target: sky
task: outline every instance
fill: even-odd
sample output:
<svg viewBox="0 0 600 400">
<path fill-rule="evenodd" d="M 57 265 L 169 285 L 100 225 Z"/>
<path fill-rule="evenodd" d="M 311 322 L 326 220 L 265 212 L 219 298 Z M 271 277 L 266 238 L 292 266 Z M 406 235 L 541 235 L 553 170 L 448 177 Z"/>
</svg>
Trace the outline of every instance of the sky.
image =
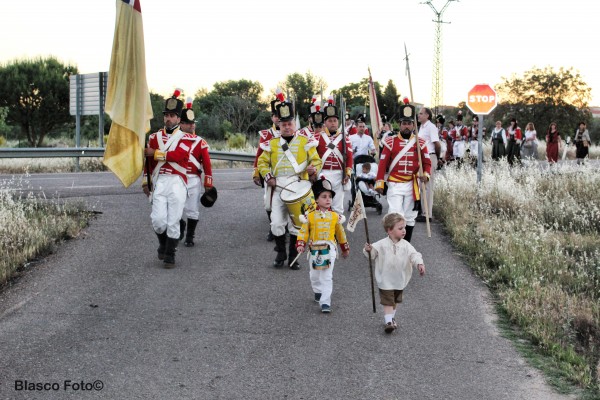
<svg viewBox="0 0 600 400">
<path fill-rule="evenodd" d="M 427 105 L 431 103 L 435 30 L 434 13 L 430 6 L 417 0 L 326 1 L 205 0 L 140 0 L 144 25 L 147 77 L 150 90 L 168 96 L 175 87 L 182 87 L 188 96 L 203 88 L 210 90 L 215 82 L 243 79 L 259 81 L 268 94 L 292 72 L 305 73 L 309 71 L 327 82 L 325 93 L 367 77 L 369 66 L 374 80 L 384 85 L 392 78 L 402 96 L 411 96 L 404 58 L 404 43 L 409 51 L 414 101 Z M 568 2 L 544 0 L 463 0 L 450 2 L 443 16 L 442 34 L 443 76 L 443 104 L 454 105 L 466 100 L 468 91 L 477 84 L 495 85 L 514 74 L 520 75 L 534 67 L 575 68 L 592 90 L 591 106 L 600 106 L 600 52 L 596 46 L 600 37 L 600 1 L 572 0 Z M 76 65 L 82 74 L 109 70 L 116 11 L 115 0 L 29 0 L 3 2 L 0 18 L 0 64 L 17 59 L 53 55 L 63 62 Z M 431 4 L 439 11 L 447 0 L 432 0 Z"/>
</svg>

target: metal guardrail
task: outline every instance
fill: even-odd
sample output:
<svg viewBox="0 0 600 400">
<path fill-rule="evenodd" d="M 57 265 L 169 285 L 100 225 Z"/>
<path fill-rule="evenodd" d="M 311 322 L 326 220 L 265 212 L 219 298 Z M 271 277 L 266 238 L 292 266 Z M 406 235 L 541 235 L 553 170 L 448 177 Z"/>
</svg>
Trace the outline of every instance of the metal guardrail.
<svg viewBox="0 0 600 400">
<path fill-rule="evenodd" d="M 0 158 L 47 158 L 70 157 L 78 158 L 81 157 L 103 157 L 105 149 L 103 148 L 80 147 L 78 148 L 0 148 Z M 255 158 L 254 154 L 217 151 L 209 151 L 211 159 L 218 160 L 223 160 L 233 162 L 242 162 L 253 163 Z"/>
</svg>

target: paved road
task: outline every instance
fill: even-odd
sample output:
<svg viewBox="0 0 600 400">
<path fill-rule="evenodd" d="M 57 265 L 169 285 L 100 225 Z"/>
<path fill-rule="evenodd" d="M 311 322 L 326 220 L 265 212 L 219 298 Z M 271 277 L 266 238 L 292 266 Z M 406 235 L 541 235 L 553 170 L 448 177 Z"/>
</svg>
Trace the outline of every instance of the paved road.
<svg viewBox="0 0 600 400">
<path fill-rule="evenodd" d="M 249 181 L 249 169 L 217 170 L 214 176 L 220 197 L 213 209 L 202 209 L 199 245 L 192 249 L 182 247 L 177 254 L 177 268 L 167 271 L 156 258 L 156 240 L 149 221 L 149 205 L 138 186 L 125 190 L 110 173 L 37 174 L 28 178 L 32 190 L 43 188 L 48 197 L 82 199 L 101 213 L 77 240 L 70 240 L 0 295 L 0 399 L 318 399 L 566 399 L 554 393 L 498 332 L 489 293 L 452 250 L 439 225 L 433 224 L 433 238 L 427 240 L 422 223 L 415 231 L 413 243 L 423 253 L 428 275 L 413 277 L 399 311 L 399 331 L 391 335 L 384 334 L 381 309 L 372 314 L 367 263 L 360 251 L 365 240 L 362 226 L 350 236 L 351 258 L 336 263 L 332 315 L 321 315 L 312 297 L 306 266 L 299 271 L 272 269 L 273 244 L 266 242 L 267 221 L 261 206 L 261 191 Z M 15 390 L 15 381 L 57 384 L 57 391 Z M 384 236 L 374 209 L 369 209 L 370 235 L 374 241 Z M 86 389 L 94 383 L 102 390 L 80 390 L 82 380 Z"/>
</svg>

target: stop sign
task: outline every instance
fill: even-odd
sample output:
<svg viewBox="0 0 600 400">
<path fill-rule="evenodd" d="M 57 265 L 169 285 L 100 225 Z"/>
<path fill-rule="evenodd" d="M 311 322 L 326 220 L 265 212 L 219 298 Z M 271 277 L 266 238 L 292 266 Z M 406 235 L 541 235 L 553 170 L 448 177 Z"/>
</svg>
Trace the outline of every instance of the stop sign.
<svg viewBox="0 0 600 400">
<path fill-rule="evenodd" d="M 467 102 L 467 106 L 474 114 L 485 115 L 489 114 L 497 105 L 497 98 L 496 93 L 493 88 L 486 84 L 480 84 L 474 86 L 468 93 Z"/>
</svg>

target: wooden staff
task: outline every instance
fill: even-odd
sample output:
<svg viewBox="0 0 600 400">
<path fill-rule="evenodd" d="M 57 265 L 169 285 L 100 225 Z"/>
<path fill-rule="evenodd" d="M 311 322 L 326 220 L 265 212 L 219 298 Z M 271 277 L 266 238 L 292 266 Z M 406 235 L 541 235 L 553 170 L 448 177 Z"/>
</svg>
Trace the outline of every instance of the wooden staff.
<svg viewBox="0 0 600 400">
<path fill-rule="evenodd" d="M 427 233 L 429 238 L 431 238 L 431 231 L 429 219 L 429 214 L 427 196 L 427 182 L 422 182 L 423 189 L 421 191 L 421 198 L 425 197 L 425 210 Z M 423 177 L 423 172 L 422 161 L 417 122 L 416 114 L 415 112 L 414 121 L 416 140 L 416 145 L 418 158 L 419 168 L 419 177 Z M 414 100 L 413 93 L 411 77 L 409 65 L 409 60 L 407 51 L 405 43 L 405 49 L 406 69 L 408 76 L 410 93 L 410 97 Z M 418 186 L 421 188 L 421 185 Z"/>
<path fill-rule="evenodd" d="M 369 258 L 368 256 L 370 273 L 371 289 L 372 301 L 373 313 L 376 313 L 375 295 L 374 290 L 374 276 L 372 262 L 371 256 L 371 252 L 369 250 Z M 363 218 L 364 221 L 366 237 L 367 243 L 371 244 L 369 238 L 368 228 L 367 221 L 367 217 Z"/>
</svg>

